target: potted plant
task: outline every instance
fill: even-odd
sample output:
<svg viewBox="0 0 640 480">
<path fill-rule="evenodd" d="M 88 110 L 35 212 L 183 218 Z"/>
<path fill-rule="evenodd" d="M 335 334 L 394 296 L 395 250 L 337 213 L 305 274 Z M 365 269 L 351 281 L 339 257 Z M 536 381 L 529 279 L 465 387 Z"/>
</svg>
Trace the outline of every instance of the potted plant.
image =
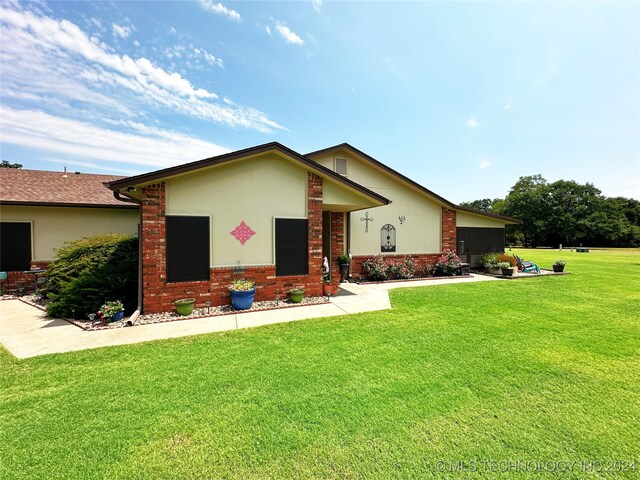
<svg viewBox="0 0 640 480">
<path fill-rule="evenodd" d="M 553 271 L 557 273 L 563 272 L 566 264 L 566 261 L 562 260 L 563 259 L 559 259 L 555 261 L 553 265 Z"/>
<path fill-rule="evenodd" d="M 292 303 L 301 303 L 304 295 L 304 288 L 300 287 L 295 287 L 297 288 L 290 289 L 289 292 L 289 296 Z"/>
<path fill-rule="evenodd" d="M 174 304 L 175 304 L 177 313 L 182 316 L 190 315 L 193 311 L 195 300 L 195 298 L 185 298 L 175 301 Z"/>
<path fill-rule="evenodd" d="M 100 318 L 105 321 L 115 321 L 122 320 L 124 316 L 124 308 L 123 304 L 119 299 L 114 301 L 108 301 L 103 304 L 100 309 L 97 313 Z"/>
<path fill-rule="evenodd" d="M 343 255 L 338 256 L 338 262 L 340 270 L 341 279 L 340 280 L 341 283 L 346 281 L 348 275 L 351 259 L 350 255 L 346 254 L 341 254 Z"/>
<path fill-rule="evenodd" d="M 256 290 L 254 282 L 249 280 L 236 280 L 228 286 L 230 293 L 232 307 L 237 310 L 246 310 L 251 308 L 254 298 Z"/>
<path fill-rule="evenodd" d="M 501 270 L 503 276 L 514 276 L 515 272 L 515 267 L 514 267 L 508 262 L 500 262 L 499 261 L 498 266 Z"/>
</svg>

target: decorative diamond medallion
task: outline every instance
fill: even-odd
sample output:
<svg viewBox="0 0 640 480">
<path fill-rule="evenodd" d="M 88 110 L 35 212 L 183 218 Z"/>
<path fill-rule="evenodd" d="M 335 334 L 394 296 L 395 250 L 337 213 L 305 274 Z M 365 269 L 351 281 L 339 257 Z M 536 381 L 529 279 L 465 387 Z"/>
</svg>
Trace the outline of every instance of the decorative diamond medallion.
<svg viewBox="0 0 640 480">
<path fill-rule="evenodd" d="M 247 240 L 256 233 L 247 225 L 243 220 L 240 225 L 239 225 L 233 230 L 229 233 L 232 235 L 239 241 L 240 241 L 243 246 Z"/>
</svg>

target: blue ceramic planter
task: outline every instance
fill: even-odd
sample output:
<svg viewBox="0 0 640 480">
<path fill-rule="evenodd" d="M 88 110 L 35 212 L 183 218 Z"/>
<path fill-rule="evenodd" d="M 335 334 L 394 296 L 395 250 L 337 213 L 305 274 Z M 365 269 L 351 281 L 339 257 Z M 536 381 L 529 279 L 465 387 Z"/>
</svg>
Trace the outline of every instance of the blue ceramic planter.
<svg viewBox="0 0 640 480">
<path fill-rule="evenodd" d="M 119 311 L 111 317 L 111 321 L 118 321 L 123 319 L 124 317 L 124 311 Z"/>
<path fill-rule="evenodd" d="M 232 307 L 237 310 L 246 310 L 251 308 L 256 290 L 254 287 L 254 289 L 245 291 L 234 291 L 230 290 L 230 292 Z"/>
</svg>

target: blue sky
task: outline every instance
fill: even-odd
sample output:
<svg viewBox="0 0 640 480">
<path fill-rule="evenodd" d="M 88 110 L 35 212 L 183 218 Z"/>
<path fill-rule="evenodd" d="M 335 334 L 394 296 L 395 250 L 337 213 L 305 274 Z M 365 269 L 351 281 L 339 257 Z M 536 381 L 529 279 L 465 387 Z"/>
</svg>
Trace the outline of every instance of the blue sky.
<svg viewBox="0 0 640 480">
<path fill-rule="evenodd" d="M 1 2 L 1 159 L 22 163 L 26 168 L 60 170 L 64 165 L 83 172 L 129 174 L 145 172 L 275 140 L 303 153 L 346 141 L 454 202 L 505 195 L 519 176 L 539 173 L 552 182 L 560 178 L 593 183 L 607 195 L 640 198 L 640 11 L 638 2 L 467 2 L 221 2 L 207 0 L 191 2 Z"/>
</svg>

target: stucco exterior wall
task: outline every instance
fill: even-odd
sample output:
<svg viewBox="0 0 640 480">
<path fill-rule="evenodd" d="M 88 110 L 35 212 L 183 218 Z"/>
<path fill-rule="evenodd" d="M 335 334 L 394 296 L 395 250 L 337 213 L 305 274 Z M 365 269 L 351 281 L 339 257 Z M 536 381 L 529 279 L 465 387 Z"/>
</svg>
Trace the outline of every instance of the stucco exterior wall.
<svg viewBox="0 0 640 480">
<path fill-rule="evenodd" d="M 259 157 L 196 172 L 166 181 L 166 215 L 194 215 L 211 216 L 211 267 L 236 266 L 238 261 L 243 265 L 274 265 L 274 217 L 307 218 L 307 170 L 273 154 L 268 154 Z M 243 221 L 256 233 L 242 245 L 230 232 Z"/>
<path fill-rule="evenodd" d="M 139 220 L 139 211 L 134 209 L 92 208 L 70 207 L 49 207 L 6 205 L 0 205 L 0 220 L 4 222 L 18 222 L 27 221 L 32 223 L 32 260 L 37 261 L 45 261 L 52 260 L 55 255 L 55 249 L 61 246 L 64 242 L 102 233 L 115 233 L 136 234 Z"/>
<path fill-rule="evenodd" d="M 457 222 L 457 227 L 469 227 L 492 228 L 505 228 L 505 222 L 501 220 L 497 219 L 493 219 L 472 214 L 461 211 L 457 211 L 457 216 L 456 214 Z"/>
<path fill-rule="evenodd" d="M 325 167 L 333 169 L 335 156 L 347 159 L 347 178 L 356 182 L 384 196 L 393 202 L 389 205 L 351 213 L 350 247 L 352 255 L 372 255 L 380 253 L 380 230 L 386 224 L 392 224 L 396 229 L 396 254 L 423 254 L 441 252 L 441 236 L 442 210 L 441 205 L 361 160 L 346 152 L 331 153 L 312 158 Z M 369 225 L 368 232 L 365 232 L 365 222 L 360 220 L 368 211 L 373 220 Z M 400 216 L 405 218 L 404 223 L 400 223 Z"/>
</svg>

